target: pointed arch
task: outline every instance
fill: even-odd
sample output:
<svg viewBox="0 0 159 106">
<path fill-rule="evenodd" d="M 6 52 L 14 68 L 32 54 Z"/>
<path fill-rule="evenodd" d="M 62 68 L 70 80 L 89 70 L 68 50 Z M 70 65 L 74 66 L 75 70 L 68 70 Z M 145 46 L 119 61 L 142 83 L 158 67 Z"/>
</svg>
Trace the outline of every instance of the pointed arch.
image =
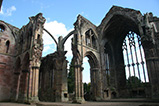
<svg viewBox="0 0 159 106">
<path fill-rule="evenodd" d="M 92 69 L 93 68 L 99 68 L 99 62 L 96 56 L 92 51 L 89 51 L 85 53 L 84 56 L 84 57 L 88 57 L 89 59 L 89 63 Z"/>
<path fill-rule="evenodd" d="M 142 36 L 143 32 L 141 26 L 142 15 L 140 11 L 137 11 L 132 9 L 124 8 L 116 6 L 113 6 L 106 15 L 104 19 L 102 21 L 99 27 L 97 27 L 101 29 L 101 32 L 102 36 L 104 32 L 105 34 L 106 29 L 107 31 L 109 27 L 110 29 L 110 25 L 111 27 L 113 22 L 114 23 L 118 22 L 124 18 L 123 20 L 128 20 L 130 21 L 126 21 L 129 23 L 133 23 L 132 26 L 133 27 L 134 25 L 137 26 L 137 30 L 135 27 L 135 29 L 133 28 L 135 31 L 136 29 Z M 128 23 L 124 23 L 126 24 Z M 118 25 L 117 23 L 116 25 Z M 103 38 L 103 36 L 101 37 Z"/>
</svg>

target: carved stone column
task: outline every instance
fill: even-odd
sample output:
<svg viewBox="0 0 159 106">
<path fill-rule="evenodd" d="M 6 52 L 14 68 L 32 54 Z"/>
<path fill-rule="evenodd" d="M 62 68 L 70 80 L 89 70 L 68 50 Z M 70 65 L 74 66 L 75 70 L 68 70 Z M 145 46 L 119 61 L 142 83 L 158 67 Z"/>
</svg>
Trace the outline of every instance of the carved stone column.
<svg viewBox="0 0 159 106">
<path fill-rule="evenodd" d="M 75 73 L 75 96 L 73 102 L 76 103 L 83 103 L 85 101 L 84 98 L 83 84 L 82 79 L 82 71 L 83 69 L 80 64 L 79 66 L 77 62 L 76 61 L 74 67 Z"/>
<path fill-rule="evenodd" d="M 28 94 L 29 98 L 28 99 L 29 104 L 31 102 L 36 102 L 34 103 L 39 102 L 38 95 L 38 90 L 39 76 L 39 67 L 35 66 L 33 66 L 30 68 L 29 79 Z"/>
</svg>

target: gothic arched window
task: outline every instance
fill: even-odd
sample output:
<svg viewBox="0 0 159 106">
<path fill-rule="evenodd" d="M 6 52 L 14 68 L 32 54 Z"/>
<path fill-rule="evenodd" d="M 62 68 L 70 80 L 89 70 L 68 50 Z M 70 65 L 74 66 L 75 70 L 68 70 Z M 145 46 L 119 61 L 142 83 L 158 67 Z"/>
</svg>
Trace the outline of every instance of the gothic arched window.
<svg viewBox="0 0 159 106">
<path fill-rule="evenodd" d="M 0 32 L 3 32 L 5 29 L 6 28 L 2 25 L 0 25 Z"/>
<path fill-rule="evenodd" d="M 123 47 L 122 45 L 124 60 L 125 65 L 126 77 L 127 79 L 133 76 L 136 77 L 143 82 L 147 82 L 149 81 L 148 78 L 146 64 L 144 52 L 143 48 L 141 44 L 141 40 L 140 36 L 135 33 L 131 31 L 129 31 L 129 32 L 126 36 L 123 42 Z"/>
<path fill-rule="evenodd" d="M 86 38 L 85 42 L 86 40 L 86 45 L 95 49 L 97 49 L 97 45 L 96 41 L 97 43 L 95 35 L 92 29 L 89 29 L 85 34 L 85 40 Z"/>
</svg>

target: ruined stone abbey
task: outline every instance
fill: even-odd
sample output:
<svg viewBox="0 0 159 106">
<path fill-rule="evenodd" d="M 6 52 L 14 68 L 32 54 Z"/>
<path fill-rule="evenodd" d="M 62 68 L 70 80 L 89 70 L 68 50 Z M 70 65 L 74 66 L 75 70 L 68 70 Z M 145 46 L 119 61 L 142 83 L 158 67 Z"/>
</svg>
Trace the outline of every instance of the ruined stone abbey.
<svg viewBox="0 0 159 106">
<path fill-rule="evenodd" d="M 35 16 L 29 17 L 30 21 L 20 29 L 5 22 L 0 19 L 0 101 L 10 101 L 27 102 L 51 101 L 65 102 L 69 100 L 67 77 L 67 61 L 65 55 L 67 51 L 64 51 L 64 44 L 69 37 L 72 36 L 72 42 L 70 45 L 72 48 L 73 59 L 72 59 L 74 71 L 74 82 L 75 86 L 72 101 L 81 103 L 85 101 L 84 95 L 84 89 L 82 80 L 83 64 L 83 57 L 89 57 L 91 82 L 90 95 L 92 100 L 100 101 L 108 99 L 119 98 L 148 98 L 155 99 L 159 98 L 159 32 L 159 18 L 152 15 L 152 13 L 147 13 L 143 15 L 137 10 L 113 6 L 106 15 L 98 27 L 85 18 L 79 15 L 74 25 L 74 30 L 64 37 L 60 36 L 57 42 L 54 38 L 44 27 L 45 19 L 40 12 Z M 57 51 L 42 58 L 43 44 L 43 31 L 46 31 L 54 40 L 57 47 Z"/>
</svg>

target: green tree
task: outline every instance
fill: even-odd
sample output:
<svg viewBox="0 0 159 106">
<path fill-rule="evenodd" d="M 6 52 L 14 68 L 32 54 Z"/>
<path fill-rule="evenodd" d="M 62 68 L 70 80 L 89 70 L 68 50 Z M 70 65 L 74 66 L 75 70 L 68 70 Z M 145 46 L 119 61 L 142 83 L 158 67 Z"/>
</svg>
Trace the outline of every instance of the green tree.
<svg viewBox="0 0 159 106">
<path fill-rule="evenodd" d="M 90 81 L 87 85 L 87 83 L 84 83 L 84 93 L 90 93 L 91 82 L 90 84 Z"/>
<path fill-rule="evenodd" d="M 132 76 L 128 78 L 127 83 L 127 87 L 130 88 L 134 88 L 141 87 L 142 86 L 142 82 L 139 78 L 138 80 L 138 77 Z"/>
<path fill-rule="evenodd" d="M 67 78 L 68 82 L 68 93 L 73 93 L 75 88 L 75 81 L 74 83 L 75 79 L 74 70 L 73 64 L 74 66 L 73 61 L 71 61 L 69 70 L 68 75 L 68 80 Z"/>
</svg>

